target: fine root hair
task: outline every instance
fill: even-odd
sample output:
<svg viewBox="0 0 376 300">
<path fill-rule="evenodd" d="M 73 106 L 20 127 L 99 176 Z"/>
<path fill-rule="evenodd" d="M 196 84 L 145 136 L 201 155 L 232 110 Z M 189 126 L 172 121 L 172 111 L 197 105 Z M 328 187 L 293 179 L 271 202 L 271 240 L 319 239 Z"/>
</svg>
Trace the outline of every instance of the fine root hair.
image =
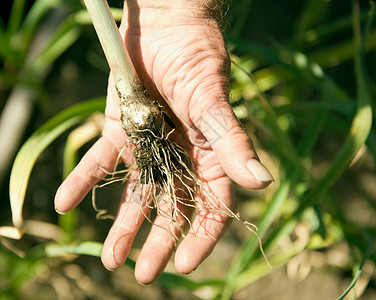
<svg viewBox="0 0 376 300">
<path fill-rule="evenodd" d="M 196 236 L 189 217 L 184 211 L 195 209 L 197 213 L 211 213 L 221 216 L 227 216 L 243 223 L 246 228 L 257 237 L 260 249 L 268 265 L 270 265 L 262 247 L 261 237 L 257 234 L 258 228 L 253 224 L 243 219 L 240 214 L 234 212 L 202 182 L 197 175 L 186 151 L 174 141 L 170 139 L 171 131 L 166 134 L 162 130 L 162 135 L 158 136 L 150 130 L 146 129 L 129 139 L 136 147 L 133 153 L 135 162 L 130 168 L 122 170 L 103 171 L 107 174 L 102 183 L 95 186 L 92 192 L 92 198 L 93 206 L 97 213 L 97 219 L 114 219 L 106 210 L 98 208 L 96 201 L 96 190 L 118 182 L 133 184 L 132 193 L 140 192 L 139 209 L 139 214 L 143 214 L 147 221 L 169 232 L 175 243 L 179 240 L 179 236 L 185 236 L 182 223 L 186 223 Z M 154 209 L 158 217 L 167 218 L 169 226 L 162 227 L 154 223 L 149 212 Z M 145 213 L 143 208 L 147 206 L 149 213 Z M 131 195 L 126 201 L 132 201 Z M 118 158 L 119 163 L 122 152 L 121 152 Z"/>
</svg>

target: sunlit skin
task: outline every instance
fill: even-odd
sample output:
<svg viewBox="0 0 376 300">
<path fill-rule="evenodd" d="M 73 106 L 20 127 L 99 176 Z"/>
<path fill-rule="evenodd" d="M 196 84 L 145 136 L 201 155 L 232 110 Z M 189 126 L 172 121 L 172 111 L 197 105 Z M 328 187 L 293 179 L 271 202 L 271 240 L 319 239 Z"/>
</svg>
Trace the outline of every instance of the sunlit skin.
<svg viewBox="0 0 376 300">
<path fill-rule="evenodd" d="M 216 21 L 207 15 L 205 1 L 172 0 L 164 1 L 140 0 L 129 0 L 125 4 L 120 31 L 138 74 L 151 96 L 160 101 L 166 108 L 177 129 L 171 136 L 184 146 L 192 158 L 198 177 L 226 206 L 233 209 L 235 204 L 232 186 L 232 180 L 248 189 L 258 189 L 267 187 L 273 179 L 269 173 L 259 162 L 251 141 L 244 132 L 233 112 L 228 100 L 228 75 L 230 63 L 221 32 Z M 77 166 L 58 189 L 55 200 L 56 211 L 63 213 L 73 209 L 105 174 L 104 170 L 112 171 L 120 152 L 127 143 L 127 137 L 120 124 L 119 98 L 110 75 L 108 89 L 105 124 L 102 136 L 85 155 Z M 176 270 L 184 274 L 193 272 L 210 253 L 230 223 L 231 217 L 201 211 L 191 222 L 191 229 L 176 250 L 175 257 Z M 139 211 L 139 192 L 132 193 L 132 184 L 127 184 L 116 219 L 105 240 L 102 255 L 102 262 L 106 268 L 113 270 L 121 266 L 128 256 L 132 243 L 144 217 Z M 135 276 L 140 283 L 146 284 L 155 280 L 164 269 L 175 247 L 171 233 L 160 227 L 169 228 L 168 219 L 157 216 L 148 237 L 143 246 L 136 263 Z M 131 151 L 133 147 L 128 147 L 121 155 L 122 160 L 129 165 L 133 162 Z M 177 221 L 184 226 L 188 225 L 187 219 L 180 215 Z M 178 236 L 180 232 L 178 228 L 172 228 L 173 233 Z M 181 207 L 182 211 L 188 215 L 186 207 Z M 145 213 L 149 209 L 143 206 Z"/>
</svg>

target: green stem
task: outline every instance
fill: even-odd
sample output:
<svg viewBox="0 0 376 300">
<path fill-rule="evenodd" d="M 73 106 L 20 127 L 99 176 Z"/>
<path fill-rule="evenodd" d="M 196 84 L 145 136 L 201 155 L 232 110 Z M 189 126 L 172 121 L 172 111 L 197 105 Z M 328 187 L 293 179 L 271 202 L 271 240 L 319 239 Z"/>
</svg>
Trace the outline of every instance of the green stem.
<svg viewBox="0 0 376 300">
<path fill-rule="evenodd" d="M 134 85 L 139 86 L 140 82 L 124 43 L 106 0 L 84 0 L 85 4 L 94 26 L 112 73 L 118 92 L 124 95 L 129 95 L 133 94 Z"/>
</svg>

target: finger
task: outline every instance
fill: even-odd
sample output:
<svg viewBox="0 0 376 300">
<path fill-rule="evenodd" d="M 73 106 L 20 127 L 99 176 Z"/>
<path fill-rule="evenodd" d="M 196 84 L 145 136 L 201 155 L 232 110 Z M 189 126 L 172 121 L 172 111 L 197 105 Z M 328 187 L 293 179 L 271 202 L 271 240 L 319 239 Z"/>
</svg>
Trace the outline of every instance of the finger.
<svg viewBox="0 0 376 300">
<path fill-rule="evenodd" d="M 203 134 L 215 152 L 224 170 L 229 177 L 236 182 L 246 188 L 253 189 L 258 189 L 266 187 L 274 180 L 271 174 L 260 162 L 250 139 L 244 131 L 225 96 L 219 94 L 219 86 L 211 95 L 215 98 L 207 99 L 203 104 L 199 104 L 192 114 L 200 117 L 193 119 L 195 125 Z"/>
<path fill-rule="evenodd" d="M 187 274 L 196 269 L 206 258 L 212 251 L 217 242 L 221 237 L 231 222 L 230 211 L 232 208 L 232 192 L 230 186 L 232 181 L 227 177 L 223 177 L 208 185 L 208 190 L 211 190 L 210 194 L 202 195 L 202 199 L 197 199 L 198 203 L 197 208 L 197 214 L 192 224 L 190 231 L 181 243 L 178 248 L 175 255 L 175 264 L 176 268 L 180 273 Z M 220 200 L 216 195 L 220 195 Z"/>
<path fill-rule="evenodd" d="M 223 42 L 217 42 L 217 47 L 213 50 L 209 43 L 203 45 L 212 50 L 203 51 L 189 62 L 190 72 L 181 80 L 177 80 L 173 94 L 175 99 L 180 99 L 176 103 L 182 106 L 189 102 L 187 109 L 189 116 L 189 120 L 183 120 L 192 128 L 187 130 L 188 136 L 193 144 L 200 147 L 206 146 L 204 142 L 208 142 L 217 155 L 224 170 L 229 177 L 246 188 L 257 189 L 266 187 L 273 179 L 270 173 L 259 161 L 251 141 L 244 131 L 240 123 L 236 117 L 228 100 L 229 96 L 228 88 L 229 84 L 228 76 L 230 69 L 229 58 Z M 184 74 L 184 69 L 178 70 Z M 198 130 L 203 135 L 197 134 Z M 218 41 L 222 40 L 218 36 Z"/>
<path fill-rule="evenodd" d="M 104 243 L 101 257 L 103 265 L 110 270 L 114 270 L 123 265 L 128 255 L 134 240 L 135 236 L 141 225 L 149 209 L 147 203 L 147 192 L 145 187 L 136 187 L 133 183 L 127 185 L 119 209 L 118 214 L 113 225 L 110 230 Z"/>
<path fill-rule="evenodd" d="M 164 198 L 167 201 L 161 200 L 158 210 L 158 214 L 153 223 L 153 225 L 148 237 L 143 246 L 136 263 L 135 274 L 137 281 L 143 284 L 148 284 L 156 280 L 165 268 L 175 247 L 175 244 L 180 237 L 183 227 L 188 223 L 188 219 L 190 215 L 190 209 L 184 205 L 179 205 L 179 211 L 176 215 L 176 220 L 171 221 L 171 208 L 172 210 L 171 199 Z"/>
<path fill-rule="evenodd" d="M 63 182 L 58 189 L 55 198 L 55 210 L 60 213 L 65 213 L 77 206 L 98 181 L 106 176 L 106 172 L 104 170 L 112 171 L 117 157 L 117 154 L 111 143 L 106 138 L 102 137 L 96 142 L 84 156 L 79 163 Z"/>
</svg>

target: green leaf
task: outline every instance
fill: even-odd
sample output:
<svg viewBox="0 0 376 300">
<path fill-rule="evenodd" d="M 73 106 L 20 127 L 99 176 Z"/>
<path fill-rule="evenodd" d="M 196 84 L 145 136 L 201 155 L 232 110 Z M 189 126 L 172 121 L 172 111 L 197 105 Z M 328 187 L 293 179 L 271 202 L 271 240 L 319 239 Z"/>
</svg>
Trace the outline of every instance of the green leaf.
<svg viewBox="0 0 376 300">
<path fill-rule="evenodd" d="M 293 214 L 287 219 L 281 222 L 271 234 L 267 238 L 266 243 L 264 240 L 264 249 L 269 252 L 277 242 L 292 231 L 305 209 L 323 197 L 338 179 L 346 170 L 350 163 L 369 136 L 372 122 L 372 112 L 369 86 L 363 60 L 362 45 L 368 45 L 360 39 L 359 29 L 355 34 L 356 46 L 357 51 L 355 55 L 356 69 L 356 78 L 358 91 L 356 112 L 353 118 L 346 142 L 333 161 L 325 175 L 317 182 L 311 178 L 312 189 L 302 196 L 299 202 L 300 204 Z M 234 289 L 238 290 L 259 275 L 245 268 L 253 268 L 248 264 L 255 259 L 255 251 L 257 244 L 255 239 L 251 239 L 244 247 L 231 268 L 226 280 L 225 288 L 222 292 L 222 299 L 230 299 Z M 308 155 L 314 144 L 319 136 L 322 125 L 312 129 L 309 136 L 302 140 L 300 154 Z M 323 98 L 329 99 L 337 93 L 336 88 L 331 81 L 326 79 L 320 83 L 322 87 L 326 87 L 326 93 L 324 93 Z M 287 184 L 290 179 L 292 184 L 296 184 L 297 167 L 285 170 L 289 177 L 281 179 L 281 187 Z M 273 127 L 273 122 L 268 126 L 274 128 L 273 133 L 278 136 L 279 145 L 289 144 L 283 136 L 283 132 L 278 132 L 278 126 Z M 269 208 L 265 214 L 268 218 L 262 217 L 259 234 L 262 236 L 265 230 L 269 226 L 263 226 L 262 222 L 273 216 Z M 274 195 L 271 205 L 277 199 Z M 319 119 L 315 118 L 313 120 L 323 121 Z M 295 163 L 299 166 L 299 160 Z M 314 141 L 309 140 L 313 137 Z M 252 272 L 252 276 L 248 277 Z"/>
<path fill-rule="evenodd" d="M 87 10 L 85 9 L 83 10 L 81 10 L 75 13 L 73 17 L 74 21 L 78 24 L 87 25 L 92 25 L 92 21 Z M 123 13 L 123 9 L 115 8 L 110 8 L 110 9 L 115 21 L 120 21 L 122 17 Z"/>
<path fill-rule="evenodd" d="M 72 245 L 50 244 L 46 245 L 44 248 L 45 255 L 48 257 L 59 257 L 64 256 L 68 254 L 83 255 L 89 255 L 97 257 L 100 257 L 102 252 L 103 244 L 96 242 L 90 241 L 87 241 Z M 163 272 L 157 280 L 156 283 L 161 286 L 165 288 L 171 289 L 176 288 L 184 288 L 190 290 L 195 290 L 200 287 L 205 286 L 211 285 L 215 285 L 219 286 L 221 282 L 216 280 L 197 282 L 185 277 L 173 273 Z M 125 263 L 129 268 L 135 269 L 136 262 L 128 257 Z"/>
<path fill-rule="evenodd" d="M 42 74 L 45 70 L 49 68 L 54 61 L 68 48 L 77 40 L 80 34 L 81 30 L 79 26 L 74 22 L 72 18 L 68 18 L 65 22 L 62 23 L 56 32 L 41 50 L 38 56 L 35 60 L 31 61 L 30 68 L 37 74 Z"/>
<path fill-rule="evenodd" d="M 78 161 L 78 152 L 82 147 L 82 146 L 100 135 L 103 128 L 104 116 L 101 112 L 97 114 L 94 114 L 83 124 L 76 128 L 69 134 L 64 147 L 63 166 L 63 178 L 66 178 L 76 165 Z M 65 232 L 65 237 L 64 242 L 73 242 L 79 221 L 79 209 L 76 208 L 63 215 L 59 215 L 58 220 L 59 227 Z"/>
<path fill-rule="evenodd" d="M 236 12 L 237 10 L 237 15 L 231 27 L 232 35 L 232 36 L 236 37 L 240 36 L 241 33 L 245 26 L 249 11 L 250 11 L 252 4 L 253 0 L 244 0 L 242 1 L 237 1 L 236 5 L 234 2 L 235 8 Z"/>
<path fill-rule="evenodd" d="M 65 254 L 88 255 L 98 257 L 100 257 L 102 252 L 103 244 L 96 242 L 89 241 L 85 241 L 77 244 L 68 245 L 54 244 L 55 243 L 46 245 L 45 250 L 47 257 L 59 257 L 67 255 Z"/>
<path fill-rule="evenodd" d="M 197 282 L 190 279 L 186 277 L 172 273 L 167 272 L 163 272 L 156 282 L 159 285 L 165 288 L 170 289 L 182 288 L 193 291 L 201 287 L 215 286 L 219 286 L 218 287 L 223 285 L 223 281 L 219 280 L 206 280 L 201 282 Z"/>
<path fill-rule="evenodd" d="M 12 55 L 12 52 L 9 46 L 9 40 L 2 27 L 0 27 L 0 56 L 3 60 L 4 59 L 8 56 Z"/>
<path fill-rule="evenodd" d="M 357 281 L 362 273 L 364 265 L 369 258 L 371 254 L 374 244 L 374 240 L 370 234 L 366 233 L 369 243 L 368 241 L 368 246 L 361 262 L 357 268 L 356 267 L 355 275 L 352 281 L 348 287 L 343 293 L 340 297 L 337 298 L 337 300 L 343 300 L 348 294 L 355 285 L 357 282 Z"/>
<path fill-rule="evenodd" d="M 26 51 L 33 37 L 35 32 L 39 25 L 42 19 L 52 8 L 56 7 L 62 3 L 62 0 L 36 0 L 33 4 L 26 16 L 24 21 L 20 29 L 20 34 L 22 37 L 21 44 L 22 42 L 21 50 Z"/>
<path fill-rule="evenodd" d="M 306 208 L 315 203 L 320 199 L 325 196 L 328 191 L 346 170 L 355 156 L 367 140 L 371 130 L 372 118 L 372 113 L 371 100 L 367 75 L 365 69 L 363 58 L 362 40 L 360 30 L 359 12 L 355 5 L 353 14 L 354 20 L 354 37 L 356 50 L 355 55 L 355 66 L 357 87 L 358 91 L 357 100 L 357 110 L 352 122 L 348 136 L 344 145 L 340 150 L 332 162 L 328 170 L 325 174 L 300 200 L 300 205 L 290 217 L 281 223 L 275 231 L 270 234 L 267 244 L 277 240 L 281 237 L 285 235 L 289 228 L 293 228 Z"/>
<path fill-rule="evenodd" d="M 302 34 L 313 28 L 315 28 L 317 24 L 319 24 L 325 16 L 329 4 L 327 2 L 314 0 L 307 0 L 303 3 L 304 7 L 299 18 L 297 26 L 298 28 L 298 33 Z"/>
<path fill-rule="evenodd" d="M 104 115 L 100 113 L 93 115 L 83 124 L 72 131 L 67 138 L 66 143 L 64 149 L 63 177 L 66 178 L 76 165 L 78 160 L 78 151 L 87 143 L 92 140 L 100 134 L 103 128 L 104 124 Z"/>
<path fill-rule="evenodd" d="M 249 265 L 256 250 L 259 245 L 256 237 L 251 237 L 248 241 L 242 248 L 240 252 L 236 257 L 227 275 L 225 284 L 222 292 L 221 299 L 230 299 L 233 291 L 239 284 L 237 281 L 237 276 Z M 291 183 L 287 180 L 284 180 L 281 184 L 277 190 L 274 194 L 268 206 L 266 211 L 263 215 L 258 227 L 258 235 L 262 238 L 265 233 L 278 213 L 282 205 L 287 197 L 291 187 Z M 263 265 L 262 270 L 264 267 L 269 268 L 263 258 Z M 245 282 L 244 278 L 242 278 L 241 282 Z"/>
<path fill-rule="evenodd" d="M 13 222 L 14 226 L 21 229 L 23 224 L 22 211 L 24 201 L 29 178 L 34 165 L 37 159 L 43 150 L 65 131 L 77 124 L 96 111 L 103 111 L 105 102 L 103 98 L 99 98 L 79 104 L 59 114 L 46 123 L 27 140 L 18 153 L 14 162 L 11 174 L 9 190 Z"/>
<path fill-rule="evenodd" d="M 23 252 L 16 253 L 0 245 L 0 260 L 1 278 L 0 295 L 0 299 L 3 300 L 19 299 L 20 290 L 25 286 L 25 282 L 28 282 L 36 277 L 39 270 L 43 269 L 43 263 L 38 259 L 31 258 L 22 256 Z"/>
<path fill-rule="evenodd" d="M 8 37 L 12 37 L 18 30 L 22 21 L 24 11 L 25 7 L 25 0 L 14 0 L 9 19 L 8 23 L 7 32 Z"/>
</svg>

